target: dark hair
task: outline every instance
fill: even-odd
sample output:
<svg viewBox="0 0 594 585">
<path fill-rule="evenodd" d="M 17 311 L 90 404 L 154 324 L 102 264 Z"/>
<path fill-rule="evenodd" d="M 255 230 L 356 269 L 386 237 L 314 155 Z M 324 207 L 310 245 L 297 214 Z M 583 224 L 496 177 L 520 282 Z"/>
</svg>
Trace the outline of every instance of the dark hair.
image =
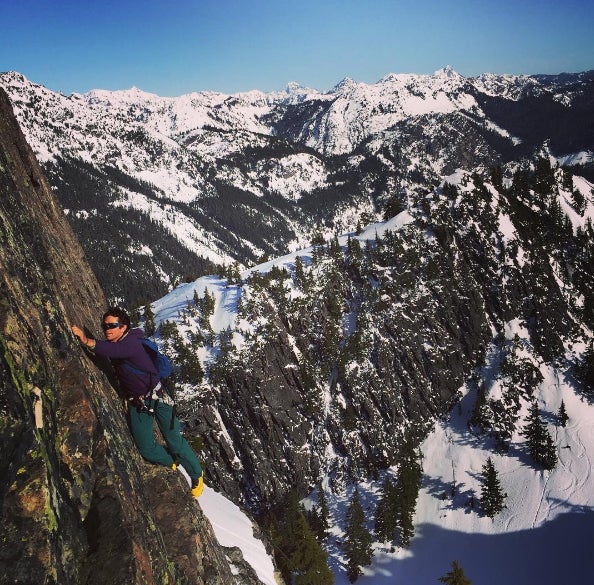
<svg viewBox="0 0 594 585">
<path fill-rule="evenodd" d="M 118 307 L 111 307 L 104 313 L 102 321 L 105 321 L 105 318 L 109 316 L 117 318 L 120 323 L 126 326 L 126 330 L 130 330 L 131 323 L 129 315 L 122 309 Z"/>
</svg>

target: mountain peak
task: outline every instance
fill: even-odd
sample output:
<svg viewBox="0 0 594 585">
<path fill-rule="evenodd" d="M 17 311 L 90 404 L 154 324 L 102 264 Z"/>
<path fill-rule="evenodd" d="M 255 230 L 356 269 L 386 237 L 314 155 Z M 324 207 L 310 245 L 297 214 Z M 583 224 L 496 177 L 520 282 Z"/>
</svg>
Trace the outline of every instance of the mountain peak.
<svg viewBox="0 0 594 585">
<path fill-rule="evenodd" d="M 451 65 L 446 65 L 446 66 L 434 72 L 434 77 L 441 78 L 451 78 L 449 79 L 461 78 L 461 75 L 456 72 Z"/>
<path fill-rule="evenodd" d="M 300 93 L 301 91 L 302 90 L 306 88 L 297 82 L 292 81 L 287 84 L 286 91 L 286 93 Z"/>
<path fill-rule="evenodd" d="M 347 76 L 347 77 L 343 78 L 340 82 L 331 89 L 329 93 L 335 93 L 342 90 L 350 89 L 356 86 L 358 84 L 353 79 Z"/>
</svg>

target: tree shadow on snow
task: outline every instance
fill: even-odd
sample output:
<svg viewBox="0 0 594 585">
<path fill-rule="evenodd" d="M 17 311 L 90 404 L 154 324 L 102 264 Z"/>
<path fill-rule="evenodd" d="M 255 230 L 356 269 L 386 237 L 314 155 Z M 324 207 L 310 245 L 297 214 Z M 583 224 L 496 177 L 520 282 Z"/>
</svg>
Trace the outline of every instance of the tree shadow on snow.
<svg viewBox="0 0 594 585">
<path fill-rule="evenodd" d="M 448 530 L 432 524 L 423 524 L 418 526 L 409 550 L 410 556 L 397 560 L 386 555 L 377 555 L 370 572 L 359 580 L 360 584 L 387 585 L 400 582 L 409 585 L 425 585 L 433 583 L 449 571 L 453 560 L 458 560 L 466 575 L 473 583 L 484 585 L 526 585 L 530 584 L 547 585 L 590 583 L 594 572 L 594 556 L 591 551 L 594 534 L 594 511 L 590 508 L 579 507 L 574 511 L 561 515 L 538 528 L 503 534 L 477 534 Z M 346 575 L 337 575 L 336 585 L 347 584 Z"/>
</svg>

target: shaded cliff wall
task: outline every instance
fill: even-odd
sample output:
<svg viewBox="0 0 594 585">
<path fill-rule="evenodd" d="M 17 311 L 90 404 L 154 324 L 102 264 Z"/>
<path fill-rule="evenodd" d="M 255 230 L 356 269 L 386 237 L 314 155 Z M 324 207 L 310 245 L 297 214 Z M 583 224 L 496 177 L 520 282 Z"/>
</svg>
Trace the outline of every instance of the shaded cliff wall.
<svg viewBox="0 0 594 585">
<path fill-rule="evenodd" d="M 69 330 L 73 322 L 93 329 L 105 308 L 105 299 L 71 230 L 15 120 L 6 94 L 0 89 L 0 517 L 0 583 L 222 583 L 234 583 L 223 549 L 217 543 L 210 526 L 180 474 L 142 462 L 132 443 L 119 400 L 106 375 L 84 355 Z"/>
</svg>

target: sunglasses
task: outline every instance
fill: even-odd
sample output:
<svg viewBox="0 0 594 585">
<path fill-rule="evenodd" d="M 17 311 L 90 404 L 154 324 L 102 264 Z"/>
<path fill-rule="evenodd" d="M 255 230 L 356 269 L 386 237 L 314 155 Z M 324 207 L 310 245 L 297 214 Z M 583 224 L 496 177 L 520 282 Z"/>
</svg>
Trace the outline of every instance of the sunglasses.
<svg viewBox="0 0 594 585">
<path fill-rule="evenodd" d="M 102 325 L 102 329 L 105 331 L 112 329 L 118 328 L 122 326 L 122 324 L 118 322 L 114 322 L 116 323 L 103 323 Z"/>
</svg>

